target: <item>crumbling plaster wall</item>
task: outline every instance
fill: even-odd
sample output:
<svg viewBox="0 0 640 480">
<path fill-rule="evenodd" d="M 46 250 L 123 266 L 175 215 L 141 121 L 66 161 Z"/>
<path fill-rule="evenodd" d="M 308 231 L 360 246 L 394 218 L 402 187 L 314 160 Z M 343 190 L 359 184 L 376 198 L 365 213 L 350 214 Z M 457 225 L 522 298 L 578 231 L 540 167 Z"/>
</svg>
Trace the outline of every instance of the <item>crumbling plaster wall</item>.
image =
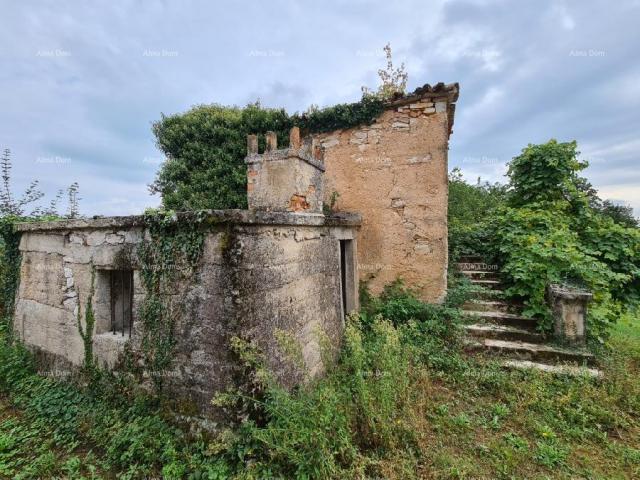
<svg viewBox="0 0 640 480">
<path fill-rule="evenodd" d="M 115 228 L 94 230 L 25 232 L 21 238 L 20 249 L 22 256 L 19 287 L 15 312 L 14 328 L 29 346 L 51 355 L 52 363 L 50 367 L 64 369 L 66 364 L 81 365 L 84 355 L 84 345 L 78 329 L 78 313 L 83 319 L 92 281 L 92 269 L 111 269 L 122 252 L 132 248 L 142 237 L 142 228 L 122 230 Z M 106 331 L 98 329 L 94 343 L 95 353 L 102 360 L 112 366 L 123 343 L 120 338 L 111 342 L 103 337 Z M 98 289 L 94 299 L 94 310 L 101 310 L 107 300 Z M 134 302 L 139 301 L 142 294 L 139 288 L 134 292 Z M 98 327 L 104 327 L 104 321 L 97 321 Z"/>
<path fill-rule="evenodd" d="M 455 97 L 448 95 L 427 95 L 390 105 L 373 124 L 317 135 L 316 139 L 324 148 L 324 158 L 326 170 L 325 203 L 330 203 L 333 191 L 339 194 L 335 207 L 339 210 L 359 212 L 364 220 L 359 235 L 359 276 L 361 281 L 366 281 L 373 293 L 379 293 L 385 285 L 401 276 L 409 285 L 418 289 L 424 299 L 431 301 L 441 301 L 446 293 L 448 247 L 447 240 L 447 202 L 448 194 L 447 171 L 448 140 L 452 124 Z"/>
<path fill-rule="evenodd" d="M 235 211 L 233 221 L 213 221 L 206 234 L 200 265 L 192 281 L 181 286 L 170 296 L 185 303 L 185 314 L 179 317 L 175 329 L 176 343 L 171 371 L 165 373 L 165 384 L 183 404 L 193 405 L 201 413 L 213 418 L 220 417 L 210 403 L 216 392 L 224 391 L 236 381 L 239 368 L 237 358 L 229 348 L 231 338 L 237 336 L 253 342 L 263 352 L 267 365 L 283 385 L 292 386 L 322 371 L 321 337 L 338 349 L 343 327 L 340 276 L 339 239 L 354 238 L 357 221 L 328 220 L 323 216 L 285 213 L 265 214 Z M 20 248 L 22 255 L 21 278 L 13 327 L 26 344 L 47 361 L 41 368 L 62 373 L 83 362 L 84 348 L 77 324 L 78 308 L 84 311 L 91 285 L 92 267 L 97 270 L 94 302 L 98 327 L 93 338 L 94 353 L 100 364 L 108 368 L 116 365 L 129 337 L 108 331 L 109 297 L 101 289 L 100 274 L 128 262 L 134 267 L 134 304 L 131 346 L 139 351 L 141 325 L 137 314 L 144 295 L 136 264 L 136 246 L 146 236 L 141 218 L 123 217 L 127 220 L 88 222 L 79 229 L 78 224 L 59 222 L 58 227 L 39 231 L 32 226 L 22 233 Z M 294 352 L 289 351 L 287 344 L 295 346 Z"/>
</svg>

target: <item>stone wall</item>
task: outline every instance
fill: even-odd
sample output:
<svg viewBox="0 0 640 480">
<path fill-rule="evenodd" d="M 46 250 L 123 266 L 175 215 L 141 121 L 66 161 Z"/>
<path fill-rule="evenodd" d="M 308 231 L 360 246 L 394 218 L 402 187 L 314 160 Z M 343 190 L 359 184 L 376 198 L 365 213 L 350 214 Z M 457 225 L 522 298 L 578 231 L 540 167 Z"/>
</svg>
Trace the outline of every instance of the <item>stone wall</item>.
<svg viewBox="0 0 640 480">
<path fill-rule="evenodd" d="M 337 349 L 340 343 L 343 321 L 339 240 L 354 238 L 359 220 L 357 216 L 327 217 L 322 215 L 236 211 L 210 213 L 201 261 L 193 281 L 168 294 L 185 301 L 186 311 L 175 326 L 176 345 L 171 370 L 166 375 L 166 385 L 183 404 L 194 405 L 200 413 L 214 419 L 220 418 L 210 403 L 215 393 L 224 390 L 237 380 L 239 365 L 229 346 L 230 338 L 237 336 L 250 340 L 264 352 L 267 364 L 282 384 L 290 386 L 322 372 L 320 339 L 324 334 Z M 47 358 L 46 369 L 64 372 L 82 363 L 84 350 L 77 323 L 78 309 L 84 310 L 91 285 L 92 268 L 96 272 L 94 304 L 96 315 L 96 331 L 93 338 L 94 354 L 101 365 L 113 369 L 127 341 L 138 350 L 142 328 L 137 313 L 145 294 L 137 272 L 136 246 L 146 238 L 144 220 L 140 217 L 117 217 L 92 220 L 23 224 L 20 249 L 23 256 L 14 327 L 26 345 Z M 133 336 L 112 333 L 109 329 L 109 299 L 100 276 L 110 269 L 122 268 L 124 262 L 134 267 Z M 288 352 L 287 344 L 295 345 L 303 364 L 296 363 Z"/>
<path fill-rule="evenodd" d="M 419 289 L 423 298 L 430 301 L 441 301 L 446 292 L 448 247 L 447 242 L 447 207 L 448 195 L 447 166 L 448 142 L 453 123 L 454 105 L 458 95 L 458 85 L 418 89 L 417 93 L 390 103 L 384 112 L 373 124 L 317 135 L 316 139 L 324 148 L 325 174 L 325 203 L 329 203 L 333 192 L 339 193 L 335 207 L 339 210 L 354 211 L 362 214 L 363 222 L 359 235 L 359 277 L 368 284 L 373 293 L 379 293 L 385 285 L 401 276 L 408 284 Z"/>
</svg>

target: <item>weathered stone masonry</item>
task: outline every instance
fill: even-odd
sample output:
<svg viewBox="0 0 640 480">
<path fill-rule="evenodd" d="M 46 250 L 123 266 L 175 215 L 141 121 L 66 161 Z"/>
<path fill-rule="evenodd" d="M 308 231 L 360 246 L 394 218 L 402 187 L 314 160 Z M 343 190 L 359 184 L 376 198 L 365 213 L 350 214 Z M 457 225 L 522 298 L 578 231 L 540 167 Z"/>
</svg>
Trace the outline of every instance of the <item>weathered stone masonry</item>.
<svg viewBox="0 0 640 480">
<path fill-rule="evenodd" d="M 379 293 L 385 285 L 401 277 L 410 285 L 419 289 L 423 298 L 429 301 L 440 301 L 446 293 L 448 247 L 447 240 L 447 207 L 448 191 L 447 168 L 448 143 L 453 125 L 455 109 L 459 89 L 457 84 L 431 86 L 426 85 L 409 95 L 388 103 L 384 112 L 373 124 L 317 135 L 315 140 L 323 147 L 326 171 L 325 202 L 328 202 L 333 192 L 338 192 L 337 206 L 339 210 L 359 212 L 364 219 L 358 238 L 360 279 L 367 282 L 373 293 Z"/>
<path fill-rule="evenodd" d="M 229 349 L 229 339 L 234 335 L 252 340 L 264 352 L 268 365 L 285 386 L 301 382 L 303 375 L 314 375 L 321 371 L 320 336 L 325 335 L 335 347 L 339 345 L 344 319 L 341 299 L 340 240 L 353 240 L 359 217 L 352 215 L 337 217 L 279 212 L 214 211 L 209 214 L 204 250 L 195 281 L 174 293 L 184 297 L 189 311 L 175 328 L 177 342 L 172 371 L 167 374 L 167 385 L 204 412 L 212 414 L 210 402 L 214 394 L 230 386 L 236 365 Z M 97 318 L 94 339 L 94 353 L 101 366 L 114 367 L 128 340 L 135 346 L 141 335 L 137 314 L 144 292 L 136 269 L 135 246 L 145 238 L 144 218 L 133 216 L 20 225 L 22 236 L 20 248 L 23 258 L 14 327 L 26 344 L 48 358 L 46 369 L 62 371 L 82 364 L 84 350 L 77 324 L 78 307 L 84 309 L 91 283 L 91 269 L 96 268 L 97 276 L 94 308 Z M 133 324 L 131 337 L 110 331 L 108 285 L 99 280 L 102 273 L 116 268 L 124 251 L 127 256 L 133 252 L 134 280 Z M 285 332 L 295 339 L 303 355 L 306 371 L 295 370 L 284 354 L 276 338 L 277 332 Z"/>
</svg>

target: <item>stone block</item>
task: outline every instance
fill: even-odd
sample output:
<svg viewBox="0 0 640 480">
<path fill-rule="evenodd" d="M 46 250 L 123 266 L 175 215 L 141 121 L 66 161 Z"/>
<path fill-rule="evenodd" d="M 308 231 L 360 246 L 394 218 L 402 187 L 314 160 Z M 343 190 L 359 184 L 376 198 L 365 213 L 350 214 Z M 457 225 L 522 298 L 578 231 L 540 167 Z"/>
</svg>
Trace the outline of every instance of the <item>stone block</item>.
<svg viewBox="0 0 640 480">
<path fill-rule="evenodd" d="M 60 234 L 46 234 L 31 232 L 26 232 L 22 234 L 19 249 L 24 252 L 27 251 L 47 253 L 53 253 L 64 254 L 65 250 L 64 235 Z"/>
<path fill-rule="evenodd" d="M 575 288 L 552 284 L 547 288 L 547 297 L 550 303 L 554 320 L 554 334 L 556 338 L 563 343 L 578 346 L 583 346 L 586 341 L 587 306 L 593 296 L 591 292 Z"/>
</svg>

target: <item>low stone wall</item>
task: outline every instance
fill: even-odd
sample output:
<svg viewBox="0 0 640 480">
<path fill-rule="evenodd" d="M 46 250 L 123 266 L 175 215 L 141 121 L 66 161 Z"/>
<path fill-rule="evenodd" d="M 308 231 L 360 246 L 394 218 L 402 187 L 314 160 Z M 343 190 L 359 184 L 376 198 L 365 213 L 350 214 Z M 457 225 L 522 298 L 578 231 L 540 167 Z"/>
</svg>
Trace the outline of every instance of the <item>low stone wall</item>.
<svg viewBox="0 0 640 480">
<path fill-rule="evenodd" d="M 326 336 L 334 347 L 339 346 L 343 324 L 343 308 L 340 269 L 340 240 L 354 239 L 360 217 L 352 215 L 326 217 L 322 215 L 239 211 L 209 212 L 201 259 L 192 281 L 179 287 L 179 291 L 167 292 L 185 302 L 186 310 L 175 326 L 176 343 L 171 371 L 166 372 L 166 386 L 183 401 L 194 406 L 201 414 L 216 419 L 220 415 L 211 405 L 212 396 L 234 384 L 240 369 L 235 357 L 229 348 L 230 339 L 237 335 L 251 341 L 262 350 L 269 368 L 284 385 L 291 386 L 323 371 L 320 336 Z M 138 316 L 140 306 L 145 296 L 137 268 L 136 247 L 148 237 L 143 217 L 116 217 L 74 221 L 24 224 L 18 228 L 22 233 L 20 248 L 22 255 L 21 278 L 16 307 L 14 328 L 26 345 L 47 357 L 47 369 L 61 371 L 83 363 L 84 345 L 78 329 L 78 310 L 84 311 L 94 274 L 96 326 L 93 341 L 94 354 L 101 365 L 112 369 L 117 363 L 126 343 L 138 350 L 142 332 Z M 120 269 L 124 263 L 133 267 L 133 320 L 131 337 L 110 332 L 110 303 L 103 278 L 109 270 Z M 282 344 L 282 336 L 288 337 L 299 350 L 304 365 L 295 365 Z M 357 282 L 350 282 L 352 293 L 357 299 Z"/>
</svg>

